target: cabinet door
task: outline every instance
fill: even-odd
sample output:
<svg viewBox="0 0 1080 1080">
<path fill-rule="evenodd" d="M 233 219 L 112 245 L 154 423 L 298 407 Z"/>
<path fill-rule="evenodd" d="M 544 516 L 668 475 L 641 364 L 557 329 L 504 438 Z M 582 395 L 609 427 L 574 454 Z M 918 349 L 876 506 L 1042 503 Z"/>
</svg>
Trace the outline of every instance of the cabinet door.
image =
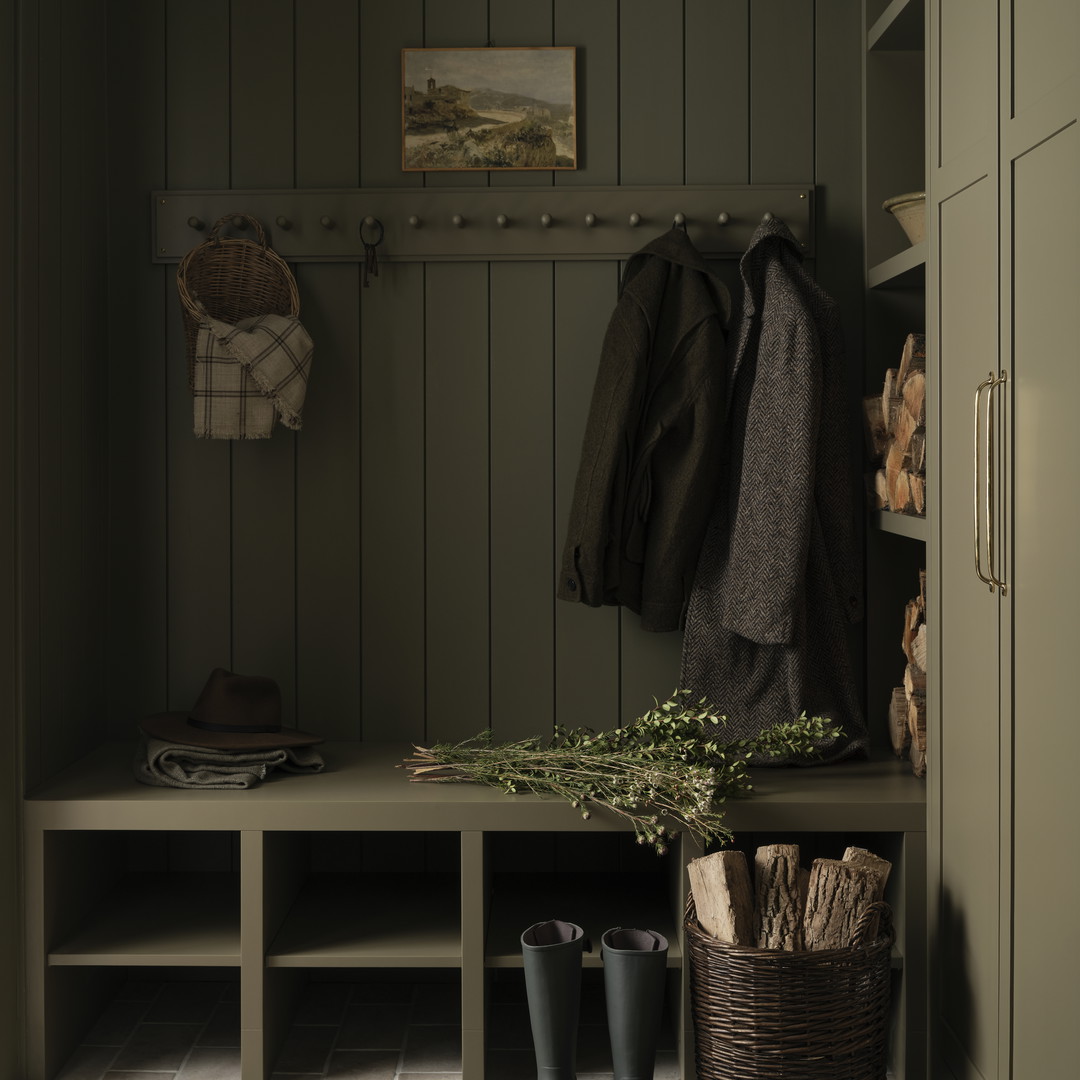
<svg viewBox="0 0 1080 1080">
<path fill-rule="evenodd" d="M 929 759 L 933 813 L 931 824 L 934 940 L 931 954 L 934 976 L 931 997 L 936 1046 L 957 1077 L 990 1080 L 998 1076 L 999 956 L 999 729 L 1002 719 L 998 692 L 999 600 L 976 575 L 973 563 L 975 391 L 998 362 L 997 193 L 995 180 L 986 175 L 944 199 L 937 192 L 936 298 L 936 351 L 940 394 L 938 556 L 929 588 L 936 593 L 936 719 Z"/>
<path fill-rule="evenodd" d="M 1080 758 L 1080 727 L 1076 720 L 1077 613 L 1080 609 L 1080 578 L 1075 569 L 1080 531 L 1080 505 L 1072 475 L 1080 370 L 1076 309 L 1080 288 L 1080 123 L 1080 66 L 1076 47 L 1080 32 L 1077 5 L 1053 0 L 1016 0 L 1009 15 L 1012 26 L 1011 84 L 1003 102 L 1003 283 L 1012 323 L 1003 327 L 1011 344 L 1010 366 L 1013 458 L 1009 596 L 1006 602 L 1013 649 L 1011 700 L 1013 715 L 1011 747 L 1013 792 L 1011 867 L 1005 867 L 1011 884 L 1012 1078 L 1019 1079 L 1076 1075 L 1075 1026 L 1079 997 L 1075 968 L 1080 942 L 1075 906 L 1080 886 L 1075 834 L 1075 764 Z"/>
</svg>

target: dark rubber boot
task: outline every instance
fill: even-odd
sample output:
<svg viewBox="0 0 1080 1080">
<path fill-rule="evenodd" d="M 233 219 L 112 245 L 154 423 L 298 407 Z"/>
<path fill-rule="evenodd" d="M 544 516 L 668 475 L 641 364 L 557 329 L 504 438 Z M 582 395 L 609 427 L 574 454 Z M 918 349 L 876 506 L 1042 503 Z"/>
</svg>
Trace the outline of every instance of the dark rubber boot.
<svg viewBox="0 0 1080 1080">
<path fill-rule="evenodd" d="M 653 1080 L 657 1040 L 661 1020 L 666 979 L 667 939 L 655 931 L 615 928 L 604 933 L 602 940 L 605 992 L 615 1080 Z"/>
<path fill-rule="evenodd" d="M 580 1001 L 582 955 L 587 945 L 582 928 L 572 923 L 552 920 L 535 924 L 523 933 L 521 939 L 525 979 L 536 1060 L 538 1080 L 575 1080 L 576 1048 Z"/>
</svg>

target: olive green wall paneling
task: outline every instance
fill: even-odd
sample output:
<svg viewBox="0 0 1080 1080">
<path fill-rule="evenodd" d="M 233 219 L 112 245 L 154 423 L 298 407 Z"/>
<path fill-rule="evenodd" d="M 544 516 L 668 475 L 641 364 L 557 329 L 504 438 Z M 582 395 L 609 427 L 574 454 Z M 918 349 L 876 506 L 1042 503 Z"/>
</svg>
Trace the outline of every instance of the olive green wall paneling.
<svg viewBox="0 0 1080 1080">
<path fill-rule="evenodd" d="M 315 343 L 312 377 L 305 400 L 303 430 L 296 440 L 297 725 L 331 738 L 360 738 L 360 401 L 359 267 L 354 264 L 305 264 L 295 267 L 301 298 L 301 320 Z M 358 90 L 359 74 L 357 42 L 359 15 L 355 0 L 335 0 L 315 6 L 300 4 L 296 12 L 296 183 L 303 188 L 358 186 L 359 180 Z"/>
<path fill-rule="evenodd" d="M 811 45 L 813 40 L 814 0 L 755 0 L 751 7 L 750 36 L 750 131 L 751 161 L 750 182 L 756 184 L 809 181 L 813 176 L 814 128 L 814 54 Z"/>
<path fill-rule="evenodd" d="M 167 431 L 167 517 L 168 707 L 189 709 L 214 666 L 231 666 L 230 487 L 230 446 L 224 441 L 195 439 L 193 432 L 193 408 L 180 307 L 173 278 L 167 286 L 165 339 L 167 407 L 164 423 Z M 166 73 L 167 187 L 174 189 L 225 188 L 229 186 L 229 9 L 214 0 L 168 0 L 166 8 Z M 192 247 L 206 235 L 192 231 Z"/>
<path fill-rule="evenodd" d="M 1076 4 L 1062 4 L 1056 0 L 1011 0 L 1013 27 L 1012 69 L 1012 115 L 1018 114 L 1056 88 L 1060 89 L 1068 79 L 1076 77 L 1076 48 L 1080 35 L 1080 11 Z"/>
<path fill-rule="evenodd" d="M 619 21 L 620 89 L 618 121 L 620 136 L 620 184 L 682 184 L 684 180 L 683 0 L 621 0 Z"/>
<path fill-rule="evenodd" d="M 284 723 L 295 723 L 296 511 L 295 434 L 279 424 L 269 440 L 237 441 L 232 448 L 232 654 L 236 671 L 273 677 L 281 688 Z M 231 0 L 230 51 L 232 187 L 290 187 L 295 174 L 293 131 L 294 101 L 294 0 Z"/>
<path fill-rule="evenodd" d="M 940 6 L 938 31 L 943 52 L 956 60 L 939 70 L 940 95 L 938 125 L 937 165 L 944 165 L 966 150 L 995 135 L 997 120 L 997 0 L 955 0 Z M 1075 36 L 1071 43 L 1062 47 L 1072 50 L 1076 43 Z M 1046 59 L 1040 56 L 1040 66 Z"/>
<path fill-rule="evenodd" d="M 416 172 L 406 173 L 401 170 L 402 159 L 401 50 L 408 47 L 417 47 L 423 44 L 424 0 L 396 0 L 393 4 L 380 0 L 360 0 L 360 57 L 361 91 L 360 105 L 361 187 L 422 186 L 424 174 Z"/>
<path fill-rule="evenodd" d="M 490 321 L 491 404 L 490 409 L 491 615 L 492 727 L 499 739 L 516 739 L 549 733 L 554 711 L 554 603 L 552 556 L 554 482 L 553 477 L 554 372 L 553 363 L 553 268 L 551 263 L 492 263 L 491 268 Z"/>
<path fill-rule="evenodd" d="M 607 321 L 617 298 L 619 266 L 613 262 L 564 262 L 555 265 L 555 518 L 553 591 L 561 561 L 590 402 Z M 555 606 L 555 721 L 570 726 L 585 724 L 598 728 L 616 726 L 619 720 L 619 612 L 613 607 L 592 608 L 559 600 Z"/>
<path fill-rule="evenodd" d="M 162 414 L 166 391 L 166 352 L 163 340 L 167 307 L 176 307 L 175 269 L 147 264 L 152 225 L 146 211 L 146 191 L 165 188 L 165 1 L 125 0 L 110 7 L 108 61 L 110 257 L 108 271 L 110 341 L 126 343 L 109 351 L 109 412 L 125 421 L 109 425 L 108 619 L 106 668 L 109 693 L 108 714 L 112 737 L 131 738 L 137 718 L 165 708 L 167 679 L 166 594 L 166 432 Z"/>
<path fill-rule="evenodd" d="M 574 0 L 554 0 L 555 44 L 576 46 L 577 130 L 578 169 L 555 173 L 555 184 L 613 185 L 618 183 L 619 146 L 618 113 L 619 68 L 617 0 L 592 0 L 587 4 Z"/>
<path fill-rule="evenodd" d="M 359 650 L 362 695 L 361 726 L 365 740 L 422 741 L 425 736 L 425 705 L 424 406 L 424 265 L 414 263 L 387 265 L 367 290 L 361 289 L 361 498 L 362 620 Z"/>
<path fill-rule="evenodd" d="M 62 467 L 59 547 L 62 553 L 61 592 L 54 604 L 61 648 L 49 655 L 56 668 L 53 676 L 62 686 L 62 727 L 55 732 L 53 761 L 67 761 L 90 750 L 106 734 L 103 615 L 107 596 L 101 569 L 105 561 L 106 500 L 107 380 L 101 376 L 108 366 L 105 276 L 100 262 L 108 231 L 100 209 L 107 204 L 107 128 L 106 75 L 98 59 L 105 54 L 105 5 L 98 0 L 71 8 L 66 5 L 58 29 L 58 70 L 63 98 L 60 168 L 63 177 L 79 176 L 79 183 L 64 183 L 59 209 L 62 243 L 50 257 L 59 264 L 59 297 L 54 295 L 47 318 L 61 320 L 61 408 L 59 424 L 50 423 L 49 439 L 59 442 Z M 44 402 L 50 406 L 51 389 Z"/>
<path fill-rule="evenodd" d="M 425 17 L 423 46 L 431 48 L 446 47 L 475 47 L 485 45 L 489 39 L 488 20 L 488 0 L 454 0 L 453 3 L 425 4 Z M 425 186 L 487 186 L 489 173 L 485 171 L 460 171 L 423 173 Z"/>
<path fill-rule="evenodd" d="M 484 263 L 439 263 L 426 266 L 425 450 L 425 522 L 427 739 L 456 741 L 488 727 L 490 698 L 489 627 L 489 448 L 488 265 Z"/>
<path fill-rule="evenodd" d="M 489 0 L 489 39 L 494 46 L 549 46 L 553 44 L 553 0 L 536 0 L 526 5 L 517 0 Z M 490 185 L 495 186 L 537 186 L 553 183 L 554 172 L 545 170 L 507 171 L 490 172 Z M 535 227 L 535 223 L 528 223 L 528 227 Z"/>
<path fill-rule="evenodd" d="M 685 132 L 685 183 L 690 184 L 747 184 L 749 175 L 749 0 L 685 0 Z"/>
</svg>

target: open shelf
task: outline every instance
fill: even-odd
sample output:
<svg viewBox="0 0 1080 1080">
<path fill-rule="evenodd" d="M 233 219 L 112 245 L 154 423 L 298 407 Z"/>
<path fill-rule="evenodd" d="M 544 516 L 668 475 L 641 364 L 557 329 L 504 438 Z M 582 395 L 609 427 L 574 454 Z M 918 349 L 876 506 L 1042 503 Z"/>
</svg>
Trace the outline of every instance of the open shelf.
<svg viewBox="0 0 1080 1080">
<path fill-rule="evenodd" d="M 927 254 L 927 244 L 924 240 L 869 268 L 867 272 L 867 283 L 870 289 L 895 288 L 923 289 L 925 285 L 925 269 Z"/>
<path fill-rule="evenodd" d="M 926 542 L 927 538 L 927 525 L 925 517 L 919 517 L 901 514 L 889 511 L 875 511 L 873 518 L 873 523 L 875 527 L 882 531 Z"/>
<path fill-rule="evenodd" d="M 603 967 L 600 952 L 601 937 L 606 930 L 619 926 L 654 930 L 664 935 L 669 943 L 667 966 L 678 967 L 681 963 L 676 922 L 662 887 L 667 880 L 660 875 L 644 874 L 542 874 L 502 874 L 495 877 L 484 963 L 489 968 L 514 968 L 522 966 L 520 936 L 523 930 L 537 922 L 555 918 L 573 922 L 582 927 L 593 951 L 584 953 L 583 967 Z"/>
<path fill-rule="evenodd" d="M 461 965 L 460 891 L 456 874 L 380 874 L 324 873 L 312 875 L 303 887 L 269 949 L 266 961 L 268 967 L 457 967 Z"/>
<path fill-rule="evenodd" d="M 925 37 L 923 19 L 923 0 L 893 0 L 867 32 L 867 51 L 881 50 L 912 51 L 924 49 Z"/>
<path fill-rule="evenodd" d="M 69 937 L 49 952 L 48 963 L 53 966 L 208 966 L 227 967 L 240 965 L 240 901 L 238 876 L 230 873 L 142 873 L 123 876 Z"/>
</svg>

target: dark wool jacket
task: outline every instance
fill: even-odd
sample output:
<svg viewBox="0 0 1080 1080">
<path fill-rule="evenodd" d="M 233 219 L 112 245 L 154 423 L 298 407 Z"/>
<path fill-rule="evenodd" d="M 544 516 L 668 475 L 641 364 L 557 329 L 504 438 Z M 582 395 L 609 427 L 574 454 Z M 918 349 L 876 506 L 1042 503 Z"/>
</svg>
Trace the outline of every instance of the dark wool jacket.
<svg viewBox="0 0 1080 1080">
<path fill-rule="evenodd" d="M 665 632 L 680 626 L 715 490 L 724 389 L 724 327 L 731 311 L 728 293 L 682 229 L 674 228 L 628 259 L 618 301 L 606 332 L 586 427 L 557 590 L 559 598 L 589 605 L 622 604 L 641 615 L 644 629 Z"/>
<path fill-rule="evenodd" d="M 680 686 L 709 699 L 729 718 L 729 734 L 742 737 L 806 713 L 831 717 L 845 727 L 845 739 L 825 751 L 826 760 L 866 752 L 867 740 L 859 700 L 849 669 L 847 624 L 861 617 L 861 561 L 853 536 L 852 480 L 849 466 L 842 335 L 836 306 L 804 269 L 799 245 L 783 222 L 773 220 L 759 227 L 740 265 L 744 289 L 740 316 L 733 332 L 722 480 L 703 545 L 687 613 Z"/>
</svg>

